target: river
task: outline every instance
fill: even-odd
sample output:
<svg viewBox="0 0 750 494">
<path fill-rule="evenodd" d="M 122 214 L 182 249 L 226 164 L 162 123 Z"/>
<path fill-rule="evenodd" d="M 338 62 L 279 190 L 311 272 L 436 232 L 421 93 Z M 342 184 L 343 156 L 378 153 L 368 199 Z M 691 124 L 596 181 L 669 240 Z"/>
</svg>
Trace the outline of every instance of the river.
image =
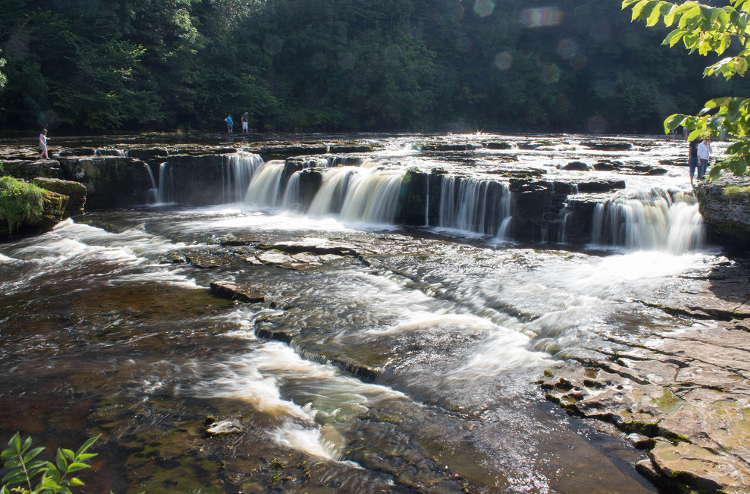
<svg viewBox="0 0 750 494">
<path fill-rule="evenodd" d="M 692 276 L 724 261 L 720 252 L 703 244 L 697 205 L 690 201 L 686 168 L 668 166 L 665 176 L 631 177 L 620 202 L 652 219 L 618 246 L 591 244 L 578 249 L 550 238 L 524 244 L 503 238 L 502 228 L 487 233 L 469 225 L 477 213 L 453 216 L 441 226 L 403 228 L 389 223 L 388 196 L 345 198 L 337 214 L 327 206 L 335 192 L 300 212 L 289 195 L 273 189 L 270 161 L 252 172 L 245 200 L 198 208 L 163 202 L 125 210 L 90 212 L 60 224 L 50 233 L 0 244 L 0 440 L 19 430 L 47 447 L 74 447 L 97 433 L 95 467 L 81 476 L 88 483 L 83 492 L 386 492 L 633 493 L 657 491 L 631 466 L 644 455 L 606 427 L 571 418 L 547 400 L 535 382 L 556 359 L 585 358 L 593 352 L 616 352 L 620 342 L 634 342 L 651 334 L 690 331 L 692 323 L 640 302 L 691 289 Z M 368 173 L 360 173 L 361 191 L 383 190 L 409 166 L 459 166 L 436 155 L 422 159 L 400 140 L 383 152 L 381 187 L 366 186 Z M 257 262 L 271 253 L 260 247 L 288 241 L 346 244 L 358 255 L 310 255 L 297 265 Z M 251 286 L 266 297 L 263 303 L 237 303 L 211 295 L 209 284 L 223 279 Z M 563 174 L 550 157 L 573 147 L 569 141 L 522 159 Z M 655 161 L 682 153 L 681 146 L 667 141 L 647 158 Z M 228 420 L 238 433 L 209 435 L 205 428 Z M 258 328 L 292 337 L 288 342 L 259 337 Z M 653 205 L 664 189 L 685 200 Z M 376 375 L 358 373 L 342 362 L 376 370 Z M 332 168 L 321 187 L 334 181 Z"/>
</svg>

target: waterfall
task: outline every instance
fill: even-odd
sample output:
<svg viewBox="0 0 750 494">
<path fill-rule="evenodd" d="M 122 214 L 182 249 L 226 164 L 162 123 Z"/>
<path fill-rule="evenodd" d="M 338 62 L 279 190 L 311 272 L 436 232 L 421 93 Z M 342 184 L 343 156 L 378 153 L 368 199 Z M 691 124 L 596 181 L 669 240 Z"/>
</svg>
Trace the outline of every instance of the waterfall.
<svg viewBox="0 0 750 494">
<path fill-rule="evenodd" d="M 393 223 L 401 183 L 405 172 L 401 170 L 383 170 L 372 168 L 337 167 L 329 170 L 324 176 L 322 185 L 316 194 L 308 210 L 308 214 L 315 216 L 322 216 L 332 214 L 338 215 L 343 221 L 374 223 Z"/>
<path fill-rule="evenodd" d="M 506 220 L 510 215 L 510 192 L 506 184 L 481 180 L 443 175 L 442 182 L 438 226 L 442 227 L 493 235 L 499 234 L 504 226 L 508 227 Z"/>
<path fill-rule="evenodd" d="M 174 191 L 174 186 L 173 171 L 171 166 L 169 166 L 168 162 L 160 163 L 159 172 L 158 203 L 163 204 L 171 202 L 175 196 Z"/>
<path fill-rule="evenodd" d="M 263 164 L 257 171 L 253 177 L 248 187 L 244 198 L 244 202 L 249 205 L 272 208 L 277 206 L 279 202 L 281 179 L 284 168 L 285 162 L 281 160 L 273 160 Z"/>
<path fill-rule="evenodd" d="M 354 174 L 345 197 L 340 216 L 344 221 L 362 221 L 368 223 L 392 223 L 396 208 L 401 183 L 405 172 L 400 170 L 388 171 L 378 171 L 363 169 L 358 173 Z"/>
<path fill-rule="evenodd" d="M 242 152 L 224 156 L 222 176 L 223 188 L 223 202 L 228 203 L 239 202 L 244 199 L 251 181 L 257 169 L 261 167 L 263 163 L 262 158 L 256 154 Z"/>
<path fill-rule="evenodd" d="M 309 215 L 318 216 L 322 216 L 339 213 L 348 187 L 348 182 L 351 175 L 357 172 L 357 169 L 352 167 L 337 167 L 326 172 L 319 190 L 315 195 L 307 211 Z"/>
<path fill-rule="evenodd" d="M 656 189 L 649 194 L 616 197 L 596 206 L 593 217 L 592 232 L 592 244 L 622 246 L 631 249 L 664 249 L 676 253 L 683 253 L 702 246 L 704 234 L 702 221 L 695 198 L 691 195 L 680 193 L 672 195 L 668 192 Z"/>
<path fill-rule="evenodd" d="M 107 156 L 118 157 L 128 157 L 128 150 L 121 150 L 114 148 L 104 147 L 106 148 L 97 148 L 94 153 L 95 157 Z"/>
<path fill-rule="evenodd" d="M 151 185 L 151 189 L 148 190 L 147 204 L 154 204 L 159 202 L 159 194 L 157 185 L 151 168 L 147 163 L 143 163 L 144 168 L 147 170 L 150 179 Z"/>
<path fill-rule="evenodd" d="M 301 171 L 297 171 L 292 174 L 287 184 L 282 202 L 282 208 L 286 210 L 297 210 L 301 209 L 300 186 Z"/>
</svg>

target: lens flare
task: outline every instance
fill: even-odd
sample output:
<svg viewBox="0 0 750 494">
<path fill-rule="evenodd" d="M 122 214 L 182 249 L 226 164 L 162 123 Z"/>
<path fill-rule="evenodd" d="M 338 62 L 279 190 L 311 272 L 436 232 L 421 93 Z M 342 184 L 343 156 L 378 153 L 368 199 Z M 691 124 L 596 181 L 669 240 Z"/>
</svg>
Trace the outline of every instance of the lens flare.
<svg viewBox="0 0 750 494">
<path fill-rule="evenodd" d="M 547 66 L 544 72 L 544 78 L 548 83 L 553 84 L 559 82 L 561 72 L 559 68 L 554 64 L 550 64 L 552 65 Z"/>
<path fill-rule="evenodd" d="M 574 40 L 568 38 L 559 41 L 557 48 L 557 52 L 562 58 L 567 60 L 573 58 L 577 53 L 577 45 Z"/>
<path fill-rule="evenodd" d="M 523 25 L 529 28 L 556 26 L 562 22 L 563 12 L 556 7 L 541 7 L 537 8 L 524 9 L 520 14 L 520 20 Z"/>
<path fill-rule="evenodd" d="M 512 65 L 513 61 L 513 57 L 506 51 L 497 54 L 495 60 L 495 65 L 501 70 L 505 70 L 509 69 Z"/>
<path fill-rule="evenodd" d="M 481 17 L 486 17 L 492 14 L 495 6 L 494 2 L 491 0 L 476 0 L 474 7 L 474 12 Z"/>
<path fill-rule="evenodd" d="M 594 115 L 588 119 L 587 124 L 587 129 L 589 133 L 596 134 L 600 134 L 605 132 L 607 125 L 607 121 L 603 116 L 599 115 Z"/>
</svg>

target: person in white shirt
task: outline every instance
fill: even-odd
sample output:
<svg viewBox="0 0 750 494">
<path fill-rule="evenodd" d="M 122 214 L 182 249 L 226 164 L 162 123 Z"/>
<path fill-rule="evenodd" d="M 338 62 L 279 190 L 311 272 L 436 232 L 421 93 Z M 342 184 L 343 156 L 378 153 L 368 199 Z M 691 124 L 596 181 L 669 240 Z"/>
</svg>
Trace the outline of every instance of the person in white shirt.
<svg viewBox="0 0 750 494">
<path fill-rule="evenodd" d="M 710 144 L 711 140 L 711 136 L 706 136 L 702 142 L 698 145 L 697 150 L 698 157 L 699 161 L 698 173 L 697 174 L 699 180 L 703 180 L 708 166 L 710 157 L 711 149 Z"/>
<path fill-rule="evenodd" d="M 39 145 L 41 149 L 40 159 L 43 158 L 46 160 L 50 159 L 48 155 L 47 144 L 47 139 L 46 135 L 47 133 L 47 129 L 43 129 L 42 133 L 39 136 Z"/>
</svg>

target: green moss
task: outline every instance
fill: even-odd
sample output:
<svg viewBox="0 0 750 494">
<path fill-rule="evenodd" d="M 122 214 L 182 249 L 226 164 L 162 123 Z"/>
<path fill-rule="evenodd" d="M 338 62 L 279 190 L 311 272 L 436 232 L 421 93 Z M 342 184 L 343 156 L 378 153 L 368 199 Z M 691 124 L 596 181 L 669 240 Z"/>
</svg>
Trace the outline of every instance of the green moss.
<svg viewBox="0 0 750 494">
<path fill-rule="evenodd" d="M 12 234 L 25 224 L 35 224 L 41 220 L 43 212 L 43 206 L 44 190 L 37 186 L 9 177 L 0 177 L 0 227 Z"/>
<path fill-rule="evenodd" d="M 662 398 L 651 400 L 651 403 L 656 405 L 662 412 L 669 413 L 677 409 L 684 400 L 674 395 L 669 388 L 665 387 L 663 390 Z"/>
<path fill-rule="evenodd" d="M 750 186 L 743 187 L 735 186 L 728 186 L 724 188 L 723 194 L 727 196 L 733 196 L 745 194 L 750 194 Z"/>
</svg>

